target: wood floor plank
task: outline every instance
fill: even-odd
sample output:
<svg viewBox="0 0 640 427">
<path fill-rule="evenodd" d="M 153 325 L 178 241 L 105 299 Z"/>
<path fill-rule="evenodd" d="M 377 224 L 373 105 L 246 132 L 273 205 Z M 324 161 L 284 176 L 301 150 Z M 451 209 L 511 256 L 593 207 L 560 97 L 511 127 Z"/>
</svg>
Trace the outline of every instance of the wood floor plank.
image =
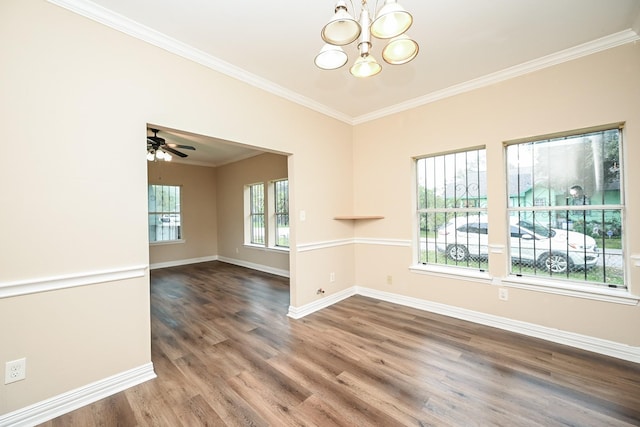
<svg viewBox="0 0 640 427">
<path fill-rule="evenodd" d="M 120 426 L 124 427 L 173 426 L 341 426 L 525 426 L 640 426 L 640 365 L 472 323 L 356 295 L 297 321 L 286 316 L 289 304 L 289 287 L 285 278 L 216 261 L 151 271 L 151 309 L 152 359 L 157 378 L 47 422 L 42 426 Z"/>
</svg>

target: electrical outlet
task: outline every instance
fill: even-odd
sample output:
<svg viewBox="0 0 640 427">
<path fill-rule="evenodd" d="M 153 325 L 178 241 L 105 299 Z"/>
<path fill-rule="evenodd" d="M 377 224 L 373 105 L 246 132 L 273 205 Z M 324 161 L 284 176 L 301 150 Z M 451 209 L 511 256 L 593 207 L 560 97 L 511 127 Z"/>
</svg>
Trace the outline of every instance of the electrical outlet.
<svg viewBox="0 0 640 427">
<path fill-rule="evenodd" d="M 508 299 L 508 289 L 504 288 L 499 288 L 499 292 L 498 294 L 499 300 L 507 301 Z"/>
<path fill-rule="evenodd" d="M 26 378 L 26 358 L 22 358 L 17 360 L 6 362 L 5 375 L 5 384 L 7 384 L 22 380 Z"/>
<path fill-rule="evenodd" d="M 336 279 L 335 272 L 331 272 L 333 273 L 330 273 L 329 278 L 329 282 L 331 282 L 332 283 L 336 281 Z"/>
</svg>

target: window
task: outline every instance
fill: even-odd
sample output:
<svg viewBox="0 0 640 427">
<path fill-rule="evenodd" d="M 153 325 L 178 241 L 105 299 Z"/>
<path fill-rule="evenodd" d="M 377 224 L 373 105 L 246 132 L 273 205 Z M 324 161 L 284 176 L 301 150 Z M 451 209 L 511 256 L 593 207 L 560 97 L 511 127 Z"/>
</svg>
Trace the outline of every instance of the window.
<svg viewBox="0 0 640 427">
<path fill-rule="evenodd" d="M 274 223 L 275 237 L 274 235 L 275 246 L 282 247 L 289 247 L 289 202 L 288 179 L 273 181 L 273 183 L 274 205 Z"/>
<path fill-rule="evenodd" d="M 510 273 L 519 276 L 540 276 L 605 286 L 624 288 L 623 247 L 623 198 L 621 181 L 622 171 L 621 154 L 622 150 L 621 131 L 618 127 L 590 132 L 506 145 L 510 228 Z"/>
<path fill-rule="evenodd" d="M 249 193 L 249 244 L 263 245 L 266 243 L 265 238 L 265 218 L 264 187 L 263 183 L 248 185 Z"/>
<path fill-rule="evenodd" d="M 486 186 L 486 152 L 485 148 L 416 159 L 417 192 L 418 250 L 418 262 L 424 264 L 440 265 L 471 268 L 478 270 L 486 270 L 488 261 L 488 242 L 486 214 L 487 195 Z"/>
<path fill-rule="evenodd" d="M 149 240 L 151 243 L 156 242 L 177 241 L 182 239 L 181 228 L 181 187 L 177 186 L 161 185 L 148 185 L 148 214 Z"/>
</svg>

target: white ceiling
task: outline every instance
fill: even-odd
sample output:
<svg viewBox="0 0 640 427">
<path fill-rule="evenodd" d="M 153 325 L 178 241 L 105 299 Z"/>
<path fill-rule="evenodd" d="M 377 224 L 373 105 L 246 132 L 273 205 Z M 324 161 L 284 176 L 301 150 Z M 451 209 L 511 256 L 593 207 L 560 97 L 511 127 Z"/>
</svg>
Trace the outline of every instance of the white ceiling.
<svg viewBox="0 0 640 427">
<path fill-rule="evenodd" d="M 172 162 L 182 163 L 199 166 L 217 167 L 265 153 L 265 150 L 255 149 L 243 144 L 235 143 L 217 138 L 205 136 L 152 124 L 148 124 L 148 137 L 155 134 L 149 129 L 154 129 L 158 130 L 157 136 L 163 138 L 167 144 L 176 150 L 187 155 L 186 159 L 172 154 Z M 173 146 L 173 144 L 191 146 L 196 150 L 183 149 Z"/>
<path fill-rule="evenodd" d="M 398 0 L 415 18 L 408 34 L 420 44 L 419 57 L 407 64 L 394 67 L 383 62 L 379 53 L 385 41 L 373 39 L 373 54 L 384 67 L 379 75 L 366 79 L 356 79 L 347 71 L 357 56 L 355 46 L 345 46 L 350 62 L 339 70 L 324 71 L 315 67 L 313 60 L 323 44 L 319 31 L 333 14 L 335 0 L 285 0 L 275 1 L 253 0 L 217 1 L 191 0 L 48 0 L 55 3 L 261 88 L 349 123 L 355 124 L 611 47 L 640 39 L 640 0 Z M 359 13 L 361 1 L 353 0 Z M 372 10 L 377 1 L 369 1 Z"/>
</svg>

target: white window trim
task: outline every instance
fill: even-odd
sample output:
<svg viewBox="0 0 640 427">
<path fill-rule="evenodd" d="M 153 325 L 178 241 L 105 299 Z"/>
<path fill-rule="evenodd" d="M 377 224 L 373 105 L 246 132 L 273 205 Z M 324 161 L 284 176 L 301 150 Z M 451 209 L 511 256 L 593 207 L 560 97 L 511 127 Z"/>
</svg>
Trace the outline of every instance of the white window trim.
<svg viewBox="0 0 640 427">
<path fill-rule="evenodd" d="M 414 264 L 409 267 L 410 271 L 414 273 L 431 275 L 441 277 L 458 279 L 463 278 L 467 280 L 488 284 L 491 283 L 492 278 L 488 272 L 470 268 L 453 266 L 449 266 L 434 264 Z"/>
<path fill-rule="evenodd" d="M 179 240 L 175 240 L 159 241 L 149 242 L 149 246 L 158 246 L 167 245 L 178 244 L 182 244 L 186 243 L 186 239 L 177 239 Z"/>
<path fill-rule="evenodd" d="M 524 289 L 537 290 L 543 292 L 612 302 L 631 301 L 631 305 L 637 305 L 640 298 L 631 293 L 632 284 L 630 282 L 631 275 L 628 263 L 625 262 L 624 271 L 624 288 L 616 289 L 594 284 L 584 281 L 575 281 L 525 275 L 521 276 L 511 273 L 504 280 L 516 287 Z M 525 139 L 505 142 L 503 146 L 504 156 L 506 160 L 508 147 L 524 143 L 559 138 L 563 138 L 617 129 L 620 133 L 620 146 L 621 163 L 625 157 L 625 148 L 623 131 L 624 122 L 571 131 L 556 133 L 558 134 L 536 136 Z M 621 174 L 621 204 L 615 205 L 545 206 L 512 206 L 509 199 L 507 206 L 507 213 L 522 211 L 561 211 L 570 210 L 574 211 L 587 210 L 620 210 L 622 223 L 625 224 L 625 195 L 624 174 Z M 510 250 L 508 256 L 509 266 L 511 264 Z M 623 244 L 628 245 L 626 237 Z M 504 172 L 508 173 L 506 167 Z M 508 176 L 506 180 L 508 186 Z"/>
<path fill-rule="evenodd" d="M 290 252 L 290 248 L 286 247 L 276 246 L 267 246 L 256 244 L 245 243 L 243 245 L 245 248 L 264 251 L 269 252 L 284 253 L 288 253 Z"/>
<path fill-rule="evenodd" d="M 495 286 L 521 289 L 531 291 L 599 301 L 634 306 L 640 304 L 640 296 L 635 295 L 625 289 L 604 288 L 595 285 L 589 286 L 582 283 L 575 283 L 544 280 L 531 277 L 522 277 L 510 276 L 503 278 L 491 276 L 488 272 L 469 270 L 462 271 L 462 268 L 433 265 L 416 264 L 409 266 L 409 271 L 414 273 L 474 282 Z"/>
<path fill-rule="evenodd" d="M 420 244 L 419 229 L 417 234 L 416 232 L 420 223 L 420 215 L 424 213 L 472 213 L 483 212 L 483 215 L 487 215 L 488 209 L 488 205 L 484 207 L 452 208 L 418 208 L 419 203 L 417 193 L 419 188 L 418 181 L 418 174 L 417 165 L 419 160 L 434 157 L 442 156 L 448 154 L 453 154 L 469 152 L 477 150 L 485 150 L 485 160 L 486 162 L 487 147 L 483 145 L 448 152 L 425 155 L 413 158 L 412 165 L 413 186 L 412 188 L 414 213 L 412 222 L 413 232 L 412 247 L 413 245 L 413 265 L 409 268 L 419 272 L 429 272 L 436 273 L 445 277 L 450 277 L 462 275 L 465 277 L 471 277 L 477 274 L 483 277 L 488 271 L 489 265 L 485 271 L 472 267 L 428 263 L 424 264 L 420 262 Z"/>
<path fill-rule="evenodd" d="M 263 206 L 263 212 L 265 228 L 265 244 L 253 243 L 251 240 L 252 227 L 251 218 L 251 187 L 257 185 L 263 185 L 263 194 L 265 190 L 264 182 L 253 182 L 244 186 L 244 246 L 251 247 L 265 247 L 268 241 L 269 225 L 267 219 L 267 211 L 266 206 Z M 263 195 L 263 201 L 266 205 L 267 202 Z"/>
<path fill-rule="evenodd" d="M 183 238 L 184 234 L 184 228 L 180 225 L 181 230 L 180 231 L 181 238 L 172 240 L 160 240 L 150 241 L 148 235 L 147 238 L 149 246 L 155 246 L 171 244 L 175 244 L 186 243 L 186 240 Z M 183 185 L 177 184 L 178 185 L 170 184 L 148 183 L 147 188 L 151 186 L 178 187 L 180 190 L 179 202 L 180 210 L 178 213 L 180 216 L 180 223 L 182 224 L 184 218 L 182 208 Z M 151 213 L 147 211 L 147 221 Z M 149 202 L 147 199 L 147 206 Z M 172 211 L 167 213 L 173 213 Z"/>
<path fill-rule="evenodd" d="M 276 250 L 280 250 L 289 251 L 289 246 L 279 246 L 276 244 L 277 240 L 276 232 L 277 228 L 276 223 L 276 205 L 275 186 L 276 182 L 288 180 L 288 178 L 281 178 L 279 179 L 275 179 L 268 182 L 267 197 L 266 199 L 268 216 L 268 223 L 267 227 L 268 231 L 267 236 L 267 247 Z"/>
<path fill-rule="evenodd" d="M 540 279 L 531 276 L 521 277 L 510 275 L 509 276 L 498 280 L 501 286 L 504 286 L 528 290 L 552 294 L 621 304 L 630 305 L 637 305 L 640 301 L 640 296 L 633 295 L 628 289 L 624 289 L 606 288 L 602 286 L 592 285 L 582 282 L 561 281 Z"/>
</svg>

